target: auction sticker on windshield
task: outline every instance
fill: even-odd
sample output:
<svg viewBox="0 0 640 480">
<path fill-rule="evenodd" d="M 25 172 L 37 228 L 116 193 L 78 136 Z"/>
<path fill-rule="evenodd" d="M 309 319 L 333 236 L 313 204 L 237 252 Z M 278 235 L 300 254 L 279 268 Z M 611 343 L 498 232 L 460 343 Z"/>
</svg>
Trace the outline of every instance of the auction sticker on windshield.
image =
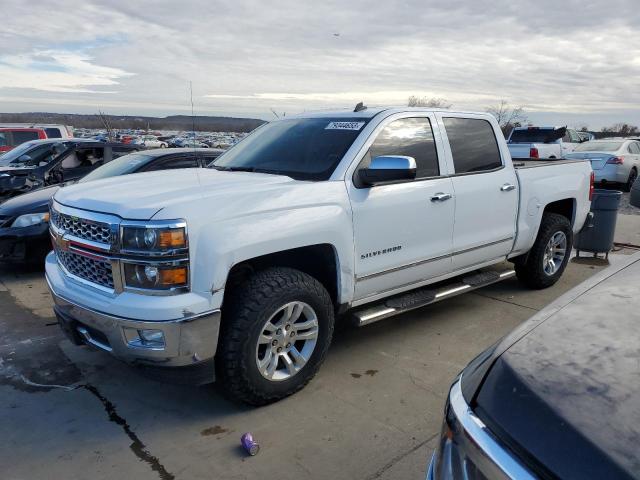
<svg viewBox="0 0 640 480">
<path fill-rule="evenodd" d="M 329 123 L 324 129 L 339 130 L 353 130 L 357 131 L 361 129 L 365 124 L 365 122 L 335 122 L 335 121 Z"/>
</svg>

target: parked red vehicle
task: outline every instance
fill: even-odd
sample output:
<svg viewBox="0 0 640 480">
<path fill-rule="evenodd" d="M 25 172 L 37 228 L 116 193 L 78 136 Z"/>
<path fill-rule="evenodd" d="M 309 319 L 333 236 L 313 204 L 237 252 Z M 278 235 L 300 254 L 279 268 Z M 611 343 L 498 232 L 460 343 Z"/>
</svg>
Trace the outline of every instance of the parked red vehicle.
<svg viewBox="0 0 640 480">
<path fill-rule="evenodd" d="M 45 130 L 40 128 L 0 128 L 0 154 L 4 153 L 23 143 L 33 140 L 46 139 L 47 137 Z"/>
</svg>

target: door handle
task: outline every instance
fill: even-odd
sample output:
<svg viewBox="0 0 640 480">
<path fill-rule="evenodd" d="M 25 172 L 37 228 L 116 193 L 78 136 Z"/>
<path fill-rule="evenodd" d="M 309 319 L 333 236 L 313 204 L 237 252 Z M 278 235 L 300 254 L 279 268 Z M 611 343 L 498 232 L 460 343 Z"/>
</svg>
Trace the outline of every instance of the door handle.
<svg viewBox="0 0 640 480">
<path fill-rule="evenodd" d="M 452 195 L 449 193 L 444 193 L 440 192 L 435 194 L 431 197 L 431 201 L 434 202 L 442 202 L 448 200 L 452 198 Z"/>
<path fill-rule="evenodd" d="M 515 185 L 507 183 L 505 183 L 505 184 L 501 186 L 500 190 L 504 192 L 511 191 L 515 189 L 516 187 Z"/>
</svg>

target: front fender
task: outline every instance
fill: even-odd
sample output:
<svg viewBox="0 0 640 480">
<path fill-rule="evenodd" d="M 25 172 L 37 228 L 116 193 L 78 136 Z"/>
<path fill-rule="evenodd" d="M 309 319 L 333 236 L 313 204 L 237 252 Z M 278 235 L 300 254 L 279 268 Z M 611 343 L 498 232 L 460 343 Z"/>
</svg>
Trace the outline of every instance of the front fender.
<svg viewBox="0 0 640 480">
<path fill-rule="evenodd" d="M 256 257 L 312 245 L 325 244 L 331 245 L 336 253 L 338 278 L 338 303 L 347 303 L 352 299 L 354 285 L 353 244 L 351 212 L 336 204 L 330 204 L 258 213 L 228 219 L 220 222 L 202 226 L 197 233 L 197 243 L 192 252 L 193 283 L 194 289 L 203 291 L 208 290 L 216 294 L 224 289 L 229 272 L 233 266 Z"/>
</svg>

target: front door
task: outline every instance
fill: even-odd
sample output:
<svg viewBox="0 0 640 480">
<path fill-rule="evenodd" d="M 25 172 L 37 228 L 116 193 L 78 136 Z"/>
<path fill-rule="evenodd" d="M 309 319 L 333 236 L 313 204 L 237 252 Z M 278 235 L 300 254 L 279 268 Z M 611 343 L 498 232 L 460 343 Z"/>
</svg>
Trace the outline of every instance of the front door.
<svg viewBox="0 0 640 480">
<path fill-rule="evenodd" d="M 455 201 L 452 194 L 452 183 L 448 175 L 434 116 L 416 113 L 412 115 L 395 115 L 381 123 L 371 136 L 368 147 L 355 172 L 354 177 L 358 175 L 358 169 L 367 167 L 372 158 L 383 155 L 398 155 L 411 156 L 416 160 L 417 170 L 416 180 L 371 187 L 357 187 L 357 181 L 350 184 L 349 193 L 352 206 L 355 243 L 355 270 L 356 277 L 355 300 L 384 294 L 393 290 L 409 289 L 417 283 L 451 272 L 452 233 Z"/>
<path fill-rule="evenodd" d="M 453 271 L 475 266 L 504 257 L 512 250 L 515 234 L 518 203 L 518 182 L 515 171 L 510 164 L 506 165 L 500 153 L 495 130 L 490 122 L 482 118 L 465 118 L 451 114 L 438 114 L 443 130 L 443 137 L 449 141 L 444 141 L 451 159 L 455 173 L 452 177 L 453 187 L 456 201 L 455 224 L 453 234 Z"/>
</svg>

